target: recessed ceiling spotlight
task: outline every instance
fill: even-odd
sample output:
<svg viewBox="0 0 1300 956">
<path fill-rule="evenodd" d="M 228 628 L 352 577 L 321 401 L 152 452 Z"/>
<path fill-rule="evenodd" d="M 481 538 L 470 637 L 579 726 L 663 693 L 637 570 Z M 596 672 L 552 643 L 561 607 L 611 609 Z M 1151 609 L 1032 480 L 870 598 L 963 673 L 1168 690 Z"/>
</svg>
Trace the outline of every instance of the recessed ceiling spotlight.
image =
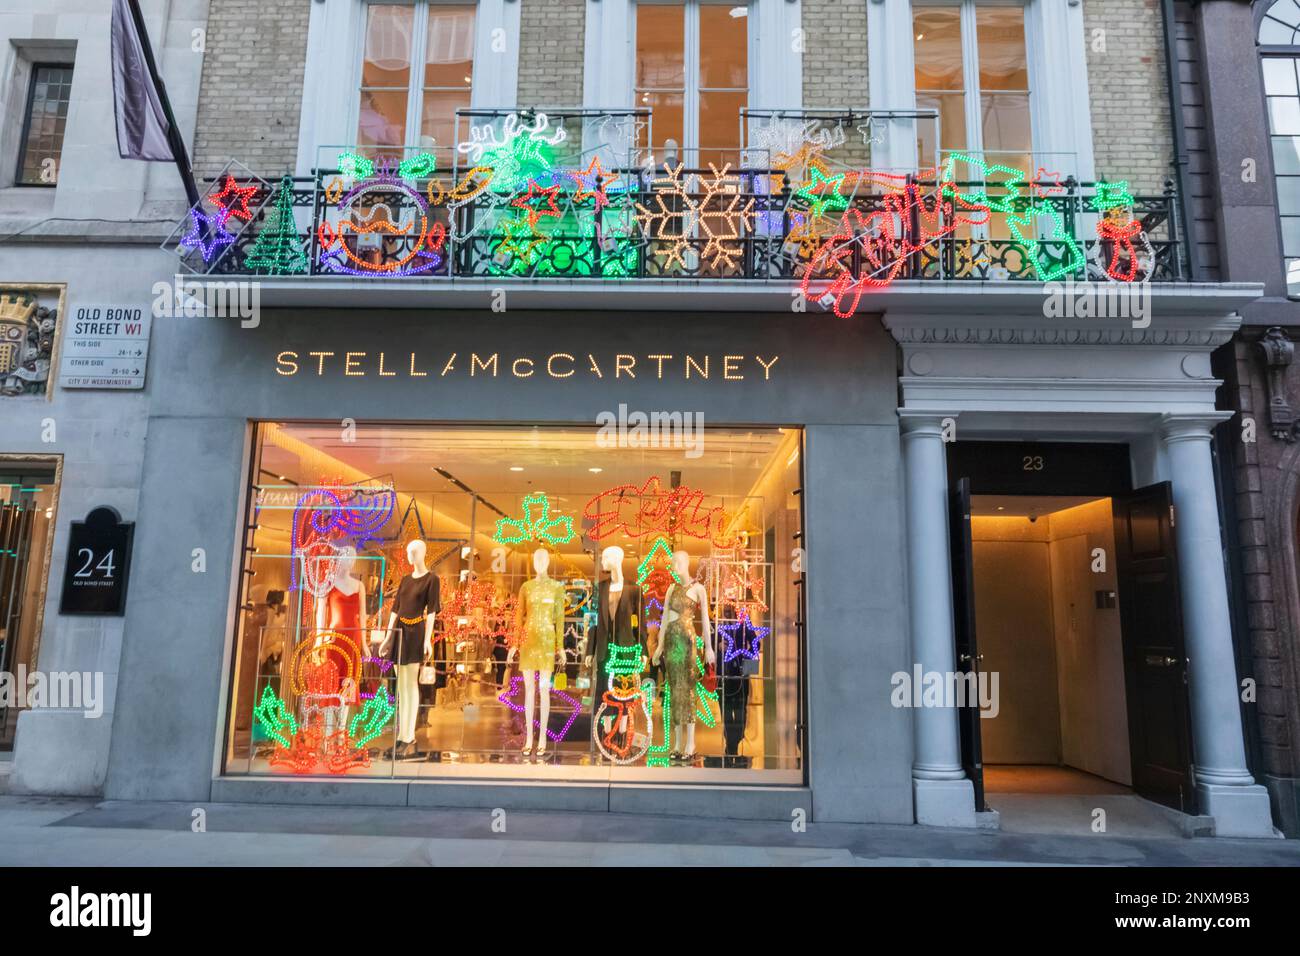
<svg viewBox="0 0 1300 956">
<path fill-rule="evenodd" d="M 521 466 L 510 466 L 510 470 L 513 472 L 521 472 L 525 469 Z"/>
<path fill-rule="evenodd" d="M 597 474 L 602 473 L 603 469 L 599 467 L 591 467 L 588 469 L 590 473 Z"/>
</svg>

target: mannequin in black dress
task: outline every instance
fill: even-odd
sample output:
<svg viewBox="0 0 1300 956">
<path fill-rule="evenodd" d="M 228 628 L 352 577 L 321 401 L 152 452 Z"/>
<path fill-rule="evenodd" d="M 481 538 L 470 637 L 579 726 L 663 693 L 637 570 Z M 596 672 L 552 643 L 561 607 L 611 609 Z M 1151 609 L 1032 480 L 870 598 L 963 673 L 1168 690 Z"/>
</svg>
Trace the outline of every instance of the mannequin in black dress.
<svg viewBox="0 0 1300 956">
<path fill-rule="evenodd" d="M 394 662 L 397 678 L 397 756 L 409 755 L 415 748 L 415 733 L 420 699 L 418 677 L 421 664 L 432 656 L 432 638 L 436 614 L 440 609 L 439 580 L 426 566 L 426 544 L 418 539 L 408 543 L 406 553 L 412 569 L 399 583 L 385 638 L 379 653 Z"/>
</svg>

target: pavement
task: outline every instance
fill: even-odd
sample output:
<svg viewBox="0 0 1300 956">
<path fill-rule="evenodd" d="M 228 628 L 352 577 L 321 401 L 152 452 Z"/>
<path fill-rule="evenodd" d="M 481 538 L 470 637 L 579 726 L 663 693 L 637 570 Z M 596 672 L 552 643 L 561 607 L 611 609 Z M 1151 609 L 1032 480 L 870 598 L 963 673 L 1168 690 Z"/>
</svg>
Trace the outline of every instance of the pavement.
<svg viewBox="0 0 1300 956">
<path fill-rule="evenodd" d="M 1171 830 L 1084 832 L 969 831 L 913 826 L 810 823 L 799 833 L 788 823 L 610 814 L 506 811 L 156 803 L 0 795 L 0 866 L 393 866 L 582 866 L 586 865 L 871 866 L 1295 866 L 1300 865 L 1300 841 L 1184 838 Z"/>
</svg>

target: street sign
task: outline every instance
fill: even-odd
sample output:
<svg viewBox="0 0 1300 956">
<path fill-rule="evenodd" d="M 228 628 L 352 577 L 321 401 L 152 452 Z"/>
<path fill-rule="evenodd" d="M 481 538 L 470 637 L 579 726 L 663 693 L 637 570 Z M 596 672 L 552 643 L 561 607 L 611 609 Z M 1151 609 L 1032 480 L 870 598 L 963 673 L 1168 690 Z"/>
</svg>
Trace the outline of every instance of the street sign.
<svg viewBox="0 0 1300 956">
<path fill-rule="evenodd" d="M 71 324 L 66 330 L 61 352 L 60 386 L 66 388 L 115 389 L 142 389 L 145 384 L 151 325 L 151 312 L 143 307 L 88 306 L 78 308 Z"/>
</svg>

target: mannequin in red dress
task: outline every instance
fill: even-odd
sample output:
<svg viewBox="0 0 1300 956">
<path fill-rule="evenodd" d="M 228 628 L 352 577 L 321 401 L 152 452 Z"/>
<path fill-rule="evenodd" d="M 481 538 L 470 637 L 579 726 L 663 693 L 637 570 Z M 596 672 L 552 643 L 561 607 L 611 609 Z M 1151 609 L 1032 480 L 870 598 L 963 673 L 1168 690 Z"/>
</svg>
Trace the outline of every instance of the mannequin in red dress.
<svg viewBox="0 0 1300 956">
<path fill-rule="evenodd" d="M 362 629 L 366 616 L 366 596 L 363 582 L 352 574 L 356 556 L 355 549 L 348 547 L 341 550 L 337 557 L 330 591 L 316 603 L 315 613 L 317 631 L 335 631 L 350 639 L 357 648 L 365 648 L 365 636 Z M 338 695 L 337 717 L 327 712 L 325 732 L 327 737 L 346 726 L 347 704 L 356 702 L 358 690 L 355 686 L 343 686 L 341 679 L 335 681 L 336 686 L 330 689 L 316 688 L 317 694 Z M 329 639 L 323 635 L 317 641 L 318 645 Z"/>
</svg>

